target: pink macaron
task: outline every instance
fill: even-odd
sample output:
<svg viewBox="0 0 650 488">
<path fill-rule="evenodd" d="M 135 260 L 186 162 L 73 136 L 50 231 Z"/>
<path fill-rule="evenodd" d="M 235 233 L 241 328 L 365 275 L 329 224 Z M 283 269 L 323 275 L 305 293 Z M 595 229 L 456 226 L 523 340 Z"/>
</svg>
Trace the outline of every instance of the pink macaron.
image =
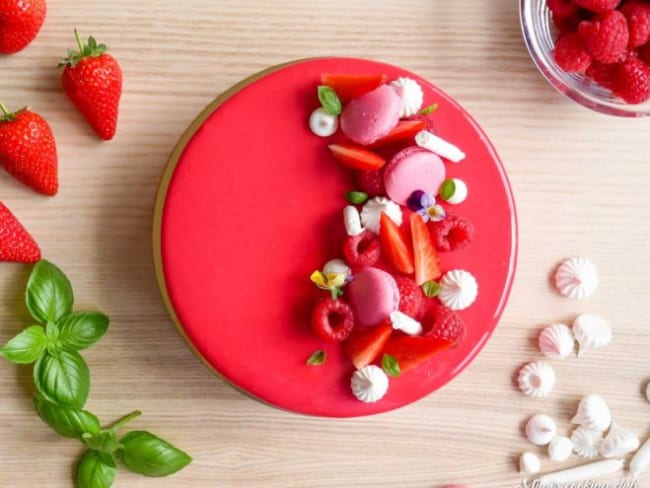
<svg viewBox="0 0 650 488">
<path fill-rule="evenodd" d="M 386 166 L 384 180 L 386 191 L 391 200 L 401 205 L 406 205 L 409 196 L 416 190 L 421 190 L 432 195 L 436 195 L 445 178 L 446 172 L 442 159 L 437 155 L 425 149 L 416 146 L 412 146 L 397 153 Z"/>
<path fill-rule="evenodd" d="M 340 117 L 340 126 L 342 131 L 349 139 L 358 144 L 369 145 L 392 131 L 399 121 L 403 108 L 403 100 L 391 86 L 383 85 L 350 101 L 345 107 Z"/>
<path fill-rule="evenodd" d="M 353 280 L 348 286 L 348 298 L 354 312 L 356 323 L 363 326 L 372 326 L 380 324 L 389 318 L 391 313 L 398 309 L 400 296 L 395 279 L 388 273 L 377 268 L 367 267 L 355 274 Z"/>
</svg>

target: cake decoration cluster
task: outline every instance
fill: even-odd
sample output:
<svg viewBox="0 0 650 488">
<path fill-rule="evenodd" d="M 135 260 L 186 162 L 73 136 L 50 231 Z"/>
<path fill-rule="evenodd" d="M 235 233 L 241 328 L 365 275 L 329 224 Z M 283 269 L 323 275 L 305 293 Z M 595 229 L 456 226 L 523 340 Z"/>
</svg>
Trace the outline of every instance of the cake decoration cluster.
<svg viewBox="0 0 650 488">
<path fill-rule="evenodd" d="M 350 380 L 352 394 L 361 402 L 378 402 L 388 393 L 391 380 L 430 361 L 436 355 L 461 343 L 466 335 L 466 325 L 458 312 L 469 308 L 477 300 L 479 283 L 468 269 L 445 269 L 443 253 L 464 250 L 474 239 L 474 226 L 470 221 L 452 211 L 452 206 L 462 204 L 468 197 L 468 187 L 461 179 L 447 177 L 447 163 L 460 163 L 467 156 L 460 148 L 436 134 L 432 118 L 438 107 L 435 103 L 423 108 L 426 96 L 417 80 L 405 77 L 390 80 L 384 75 L 323 74 L 317 92 L 320 105 L 309 116 L 309 126 L 314 135 L 328 139 L 329 153 L 341 166 L 353 172 L 357 187 L 346 193 L 341 220 L 347 234 L 341 246 L 341 256 L 335 256 L 309 277 L 316 287 L 326 292 L 314 305 L 311 321 L 313 333 L 324 342 L 338 342 L 356 370 Z M 307 361 L 312 366 L 326 364 L 325 350 L 318 350 Z"/>
</svg>

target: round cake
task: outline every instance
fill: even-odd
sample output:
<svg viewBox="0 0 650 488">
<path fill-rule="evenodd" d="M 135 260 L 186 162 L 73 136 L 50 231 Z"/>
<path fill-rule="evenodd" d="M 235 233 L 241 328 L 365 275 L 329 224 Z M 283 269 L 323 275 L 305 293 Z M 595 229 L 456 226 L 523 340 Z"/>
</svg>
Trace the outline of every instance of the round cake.
<svg viewBox="0 0 650 488">
<path fill-rule="evenodd" d="M 450 97 L 424 79 L 401 68 L 373 61 L 349 58 L 320 58 L 297 61 L 270 68 L 237 84 L 217 98 L 194 121 L 175 148 L 161 180 L 154 221 L 154 258 L 162 294 L 173 321 L 196 353 L 211 368 L 231 384 L 263 402 L 292 412 L 331 417 L 349 417 L 380 413 L 407 405 L 435 391 L 460 373 L 482 349 L 497 324 L 508 298 L 516 263 L 516 218 L 512 193 L 498 155 L 477 123 Z M 309 278 L 332 258 L 343 258 L 342 246 L 353 233 L 344 225 L 345 192 L 360 190 L 354 172 L 338 163 L 335 151 L 352 146 L 347 135 L 355 138 L 359 128 L 354 122 L 367 113 L 365 105 L 343 99 L 342 127 L 328 138 L 310 131 L 310 117 L 319 106 L 331 111 L 329 94 L 317 91 L 325 74 L 382 76 L 387 85 L 399 89 L 391 80 L 411 80 L 422 88 L 423 100 L 416 117 L 426 118 L 426 129 L 416 137 L 420 149 L 406 148 L 409 167 L 401 159 L 389 162 L 386 169 L 402 183 L 410 171 L 428 172 L 429 160 L 435 160 L 437 174 L 444 170 L 446 181 L 453 180 L 468 193 L 462 204 L 441 206 L 450 213 L 459 213 L 474 225 L 472 244 L 461 250 L 437 253 L 441 278 L 424 283 L 415 271 L 419 286 L 451 289 L 468 276 L 476 296 L 453 313 L 465 324 L 463 339 L 399 376 L 381 380 L 385 391 L 379 401 L 359 401 L 350 384 L 357 369 L 339 342 L 325 342 L 312 329 L 314 306 L 329 298 L 329 291 L 319 290 Z M 364 371 L 369 378 L 381 373 L 380 358 L 375 358 L 373 370 Z M 404 207 L 404 221 L 424 226 Z M 390 110 L 412 111 L 408 103 L 401 102 Z M 440 146 L 442 155 L 419 153 Z M 384 119 L 372 130 L 389 131 Z M 407 198 L 399 184 L 393 192 Z M 340 289 L 343 303 L 347 298 L 347 288 Z M 415 264 L 418 269 L 418 252 L 415 248 Z M 384 149 L 376 150 L 390 160 Z"/>
</svg>

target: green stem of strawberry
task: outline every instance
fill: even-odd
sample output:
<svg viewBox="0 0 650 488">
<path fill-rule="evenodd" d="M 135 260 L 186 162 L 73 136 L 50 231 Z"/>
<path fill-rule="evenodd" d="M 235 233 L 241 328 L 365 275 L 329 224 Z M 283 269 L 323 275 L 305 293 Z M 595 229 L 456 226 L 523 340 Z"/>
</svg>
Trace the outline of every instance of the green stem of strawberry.
<svg viewBox="0 0 650 488">
<path fill-rule="evenodd" d="M 79 52 L 79 53 L 83 53 L 84 49 L 84 46 L 79 33 L 77 29 L 75 27 L 74 32 L 75 36 L 77 44 L 78 44 Z"/>
<path fill-rule="evenodd" d="M 13 120 L 15 114 L 9 111 L 5 104 L 1 101 L 0 102 L 0 109 L 2 113 L 1 115 L 0 113 L 0 121 L 9 121 Z"/>
</svg>

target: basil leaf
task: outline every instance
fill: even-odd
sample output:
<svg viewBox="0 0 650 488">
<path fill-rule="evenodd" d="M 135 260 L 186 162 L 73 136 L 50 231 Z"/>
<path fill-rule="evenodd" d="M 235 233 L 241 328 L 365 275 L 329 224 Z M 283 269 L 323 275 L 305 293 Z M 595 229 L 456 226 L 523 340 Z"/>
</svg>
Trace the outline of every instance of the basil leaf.
<svg viewBox="0 0 650 488">
<path fill-rule="evenodd" d="M 330 87 L 321 85 L 322 86 L 318 86 L 318 97 L 321 104 L 325 112 L 331 115 L 339 115 L 342 111 L 342 104 L 338 96 L 334 90 Z"/>
<path fill-rule="evenodd" d="M 70 282 L 60 269 L 46 260 L 41 260 L 34 267 L 27 284 L 26 295 L 26 304 L 31 316 L 43 323 L 55 322 L 65 315 L 71 312 L 73 301 L 73 293 Z"/>
<path fill-rule="evenodd" d="M 324 364 L 326 360 L 326 353 L 323 349 L 315 351 L 308 359 L 307 358 L 306 364 L 312 366 L 319 366 Z"/>
<path fill-rule="evenodd" d="M 75 488 L 110 488 L 113 482 L 116 474 L 116 464 L 113 456 L 91 450 L 88 450 L 82 457 L 77 466 Z"/>
<path fill-rule="evenodd" d="M 426 297 L 431 298 L 437 296 L 440 292 L 441 288 L 440 284 L 432 280 L 425 282 L 422 286 L 423 291 Z"/>
<path fill-rule="evenodd" d="M 0 356 L 4 357 L 8 360 L 17 364 L 31 364 L 40 358 L 43 354 L 46 348 L 48 340 L 44 328 L 35 324 L 25 329 L 10 340 L 0 350 Z"/>
<path fill-rule="evenodd" d="M 422 109 L 418 112 L 418 115 L 426 116 L 429 115 L 434 112 L 438 109 L 438 103 L 434 103 Z"/>
<path fill-rule="evenodd" d="M 358 191 L 350 191 L 345 194 L 347 201 L 355 205 L 359 205 L 364 204 L 368 200 L 369 196 L 367 193 Z"/>
<path fill-rule="evenodd" d="M 108 453 L 112 453 L 122 446 L 117 440 L 115 432 L 111 430 L 103 430 L 94 434 L 89 433 L 85 433 L 81 436 L 84 443 L 91 449 L 101 452 Z"/>
<path fill-rule="evenodd" d="M 442 200 L 446 201 L 450 199 L 454 194 L 456 190 L 456 186 L 453 179 L 446 179 L 441 185 L 439 189 L 439 195 Z"/>
<path fill-rule="evenodd" d="M 190 456 L 165 441 L 146 431 L 134 431 L 127 434 L 121 439 L 122 449 L 118 452 L 125 465 L 133 472 L 147 476 L 155 477 L 166 476 L 175 473 L 189 464 L 193 460 Z"/>
<path fill-rule="evenodd" d="M 90 379 L 88 367 L 81 355 L 77 351 L 60 350 L 54 355 L 47 353 L 36 362 L 33 373 L 35 386 L 40 394 L 48 399 L 64 406 L 82 408 L 87 399 L 90 387 Z"/>
<path fill-rule="evenodd" d="M 58 324 L 59 330 L 58 339 L 63 345 L 76 350 L 87 348 L 99 340 L 105 333 L 109 324 L 109 320 L 107 316 L 98 312 L 77 312 L 64 316 Z"/>
<path fill-rule="evenodd" d="M 56 432 L 62 436 L 72 438 L 79 438 L 85 433 L 95 434 L 99 433 L 101 428 L 99 421 L 96 416 L 89 412 L 79 409 L 70 407 L 66 407 L 50 401 L 39 395 L 34 395 L 34 404 L 39 417 Z"/>
<path fill-rule="evenodd" d="M 388 354 L 384 354 L 381 362 L 382 368 L 386 374 L 392 377 L 400 377 L 400 369 L 399 364 L 396 358 Z"/>
</svg>

